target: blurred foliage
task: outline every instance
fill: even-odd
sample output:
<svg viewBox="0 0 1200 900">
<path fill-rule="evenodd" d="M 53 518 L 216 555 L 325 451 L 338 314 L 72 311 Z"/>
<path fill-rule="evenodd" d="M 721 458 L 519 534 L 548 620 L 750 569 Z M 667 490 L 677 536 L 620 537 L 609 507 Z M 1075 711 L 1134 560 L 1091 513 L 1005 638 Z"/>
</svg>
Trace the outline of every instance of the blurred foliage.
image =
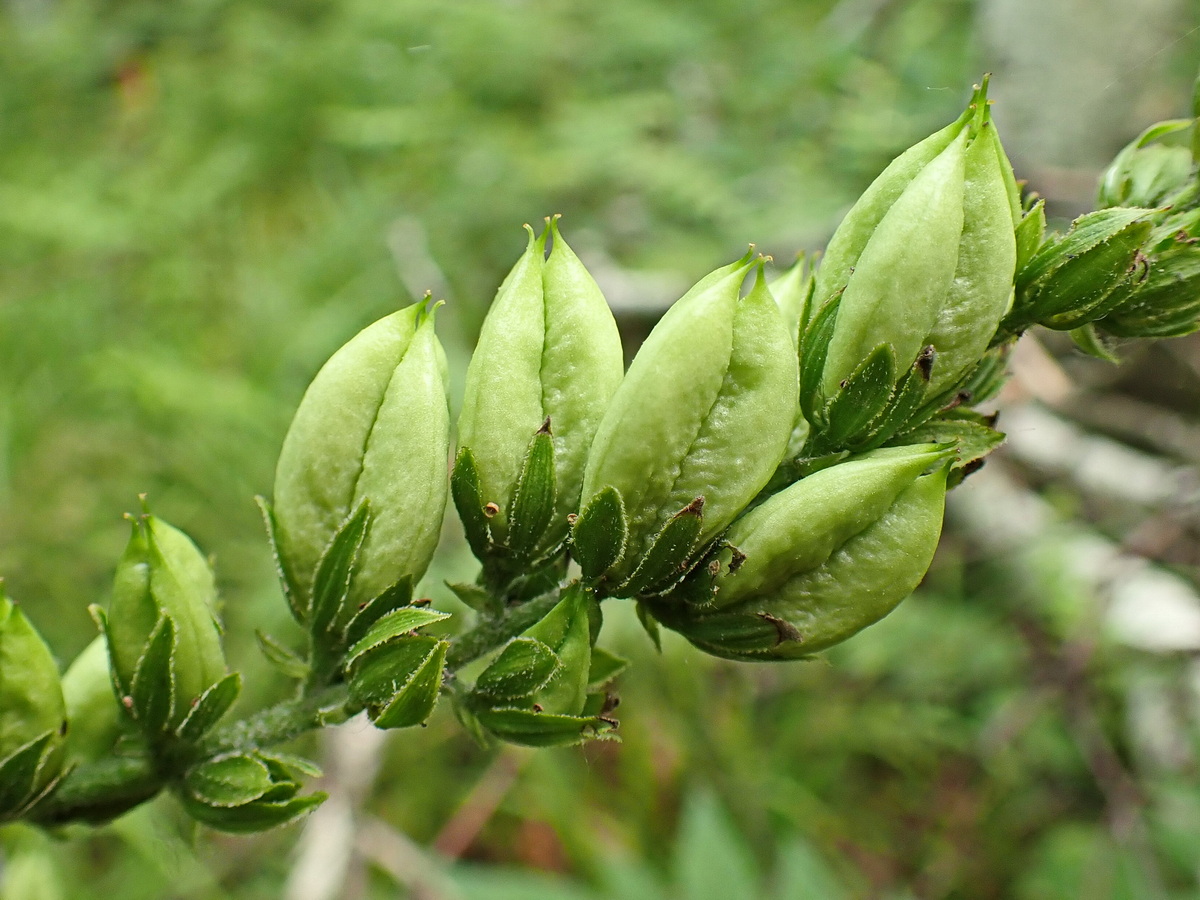
<svg viewBox="0 0 1200 900">
<path fill-rule="evenodd" d="M 141 491 L 217 558 L 233 665 L 247 673 L 250 703 L 282 691 L 252 645 L 254 627 L 293 637 L 270 567 L 252 494 L 270 492 L 273 460 L 298 397 L 320 363 L 356 329 L 429 289 L 451 301 L 439 322 L 458 377 L 494 287 L 525 244 L 520 222 L 562 211 L 565 230 L 635 333 L 686 283 L 755 242 L 781 259 L 823 243 L 841 211 L 895 153 L 954 116 L 983 67 L 973 3 L 962 0 L 703 0 L 372 2 L 368 0 L 177 0 L 9 0 L 0 13 L 0 574 L 66 662 L 93 634 L 84 606 L 104 597 L 126 533 L 119 517 Z M 520 772 L 448 877 L 467 900 L 577 898 L 964 898 L 1200 898 L 1200 790 L 1196 780 L 1196 667 L 1186 656 L 1153 656 L 1112 645 L 1096 623 L 1095 602 L 1049 564 L 1044 584 L 1013 584 L 968 542 L 948 537 L 927 590 L 882 624 L 816 663 L 751 668 L 711 661 L 673 641 L 656 657 L 627 610 L 613 609 L 609 642 L 636 663 L 623 681 L 623 744 L 501 757 L 469 745 L 444 708 L 426 730 L 389 739 L 381 775 L 364 813 L 426 845 L 499 764 Z M 10 866 L 47 899 L 280 897 L 298 828 L 246 840 L 192 833 L 168 799 L 94 833 L 72 829 L 61 842 L 19 835 Z M 1168 697 L 1172 721 L 1184 722 L 1168 754 L 1139 739 L 1131 697 Z M 453 609 L 439 578 L 471 576 L 455 523 L 426 590 Z M 1137 783 L 1115 799 L 1097 766 L 1096 735 Z M 365 896 L 398 896 L 385 865 L 371 866 Z"/>
</svg>

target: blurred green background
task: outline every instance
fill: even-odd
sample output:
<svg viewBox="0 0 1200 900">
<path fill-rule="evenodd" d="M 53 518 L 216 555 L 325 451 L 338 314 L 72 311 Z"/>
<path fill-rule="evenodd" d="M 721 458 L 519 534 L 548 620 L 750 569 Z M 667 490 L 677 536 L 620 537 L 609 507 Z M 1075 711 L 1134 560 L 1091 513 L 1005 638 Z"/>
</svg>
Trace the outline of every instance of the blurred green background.
<svg viewBox="0 0 1200 900">
<path fill-rule="evenodd" d="M 320 363 L 361 326 L 430 290 L 448 301 L 438 325 L 459 381 L 490 295 L 525 244 L 520 225 L 554 213 L 618 311 L 628 349 L 685 286 L 754 243 L 780 260 L 822 245 L 851 201 L 896 153 L 955 116 L 982 72 L 993 71 L 997 118 L 1018 171 L 1065 218 L 1087 209 L 1100 166 L 1152 120 L 1186 113 L 1200 49 L 1200 6 L 1190 0 L 693 0 L 382 2 L 378 0 L 8 0 L 0 9 L 0 575 L 66 664 L 95 634 L 84 607 L 104 600 L 137 492 L 215 556 L 233 665 L 248 674 L 247 706 L 275 700 L 287 689 L 254 648 L 254 628 L 297 639 L 274 582 L 252 495 L 270 492 L 274 459 L 293 408 Z M 613 610 L 605 643 L 635 661 L 623 684 L 621 744 L 536 753 L 477 749 L 442 708 L 428 729 L 379 738 L 355 724 L 299 748 L 325 757 L 336 801 L 306 825 L 236 840 L 191 829 L 167 799 L 100 830 L 20 838 L 6 899 L 419 897 L 425 900 L 979 898 L 1200 898 L 1200 665 L 1182 624 L 1163 646 L 1123 638 L 1072 540 L 1106 540 L 1154 559 L 1193 600 L 1197 572 L 1195 494 L 1116 498 L 1037 463 L 1037 452 L 995 463 L 1007 487 L 1049 509 L 1052 527 L 1000 552 L 970 513 L 952 522 L 927 586 L 892 617 L 817 663 L 756 668 L 715 662 L 672 640 L 658 657 L 624 610 Z M 1174 477 L 1200 456 L 1200 348 L 1133 348 L 1119 371 L 1079 363 L 1050 340 L 1022 361 L 1010 403 L 1031 403 Z M 454 522 L 425 591 L 454 609 L 438 579 L 473 575 Z"/>
</svg>

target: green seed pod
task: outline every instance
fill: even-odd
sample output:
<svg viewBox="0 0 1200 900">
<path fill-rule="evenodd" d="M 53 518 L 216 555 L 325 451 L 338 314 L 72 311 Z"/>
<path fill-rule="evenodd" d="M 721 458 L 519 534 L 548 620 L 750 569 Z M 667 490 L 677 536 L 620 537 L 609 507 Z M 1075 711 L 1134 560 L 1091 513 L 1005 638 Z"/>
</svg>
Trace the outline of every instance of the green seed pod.
<svg viewBox="0 0 1200 900">
<path fill-rule="evenodd" d="M 374 322 L 336 352 L 322 368 L 305 393 L 283 444 L 276 471 L 273 529 L 277 552 L 293 612 L 301 623 L 312 617 L 319 565 L 346 567 L 346 581 L 332 590 L 327 582 L 318 612 L 329 620 L 322 627 L 340 630 L 360 606 L 371 602 L 407 576 L 415 583 L 424 574 L 437 544 L 447 495 L 449 432 L 444 353 L 434 333 L 434 314 L 419 303 Z M 357 531 L 353 540 L 345 540 L 347 528 Z"/>
<path fill-rule="evenodd" d="M 610 567 L 602 592 L 619 595 L 665 530 L 686 509 L 694 509 L 701 523 L 694 536 L 697 549 L 721 532 L 767 483 L 786 450 L 796 416 L 797 367 L 795 349 L 778 308 L 764 284 L 760 265 L 755 286 L 745 298 L 739 298 L 741 284 L 752 265 L 749 256 L 702 279 L 662 317 L 639 351 L 601 423 L 589 456 L 582 489 L 585 504 L 610 487 L 619 494 L 627 526 L 619 560 Z M 673 561 L 678 572 L 693 548 L 685 548 L 686 554 Z"/>
<path fill-rule="evenodd" d="M 917 586 L 929 566 L 940 535 L 949 455 L 947 447 L 930 444 L 877 450 L 818 471 L 777 494 L 734 523 L 724 539 L 728 547 L 697 568 L 675 591 L 651 602 L 653 616 L 707 652 L 732 659 L 767 660 L 800 658 L 842 641 L 885 616 Z"/>
<path fill-rule="evenodd" d="M 17 817 L 55 783 L 63 766 L 63 738 L 66 728 L 66 716 L 58 669 L 49 649 L 17 605 L 6 595 L 0 581 L 0 820 Z"/>
<path fill-rule="evenodd" d="M 1097 203 L 1098 207 L 1160 207 L 1174 205 L 1180 198 L 1182 192 L 1195 190 L 1195 174 L 1192 154 L 1184 133 L 1196 127 L 1194 119 L 1180 119 L 1161 122 L 1147 129 L 1119 153 L 1101 177 Z M 1162 142 L 1173 135 L 1179 143 Z"/>
<path fill-rule="evenodd" d="M 212 572 L 204 556 L 186 534 L 147 512 L 132 519 L 132 536 L 117 567 L 112 599 L 105 623 L 111 665 L 118 688 L 140 729 L 153 740 L 181 726 L 208 691 L 227 678 L 218 622 L 215 617 L 216 591 Z"/>
<path fill-rule="evenodd" d="M 477 679 L 461 710 L 491 734 L 505 741 L 530 746 L 566 746 L 601 736 L 616 724 L 599 713 L 605 696 L 588 692 L 602 678 L 612 677 L 620 668 L 608 654 L 601 654 L 601 666 L 594 666 L 589 608 L 594 601 L 590 591 L 577 584 L 567 590 L 562 600 L 542 619 L 506 645 Z"/>
<path fill-rule="evenodd" d="M 103 636 L 97 636 L 76 658 L 67 669 L 61 681 L 68 724 L 66 745 L 68 760 L 72 762 L 88 762 L 100 759 L 110 754 L 122 730 L 122 711 L 115 696 L 106 641 Z"/>
<path fill-rule="evenodd" d="M 486 522 L 491 543 L 526 558 L 561 544 L 567 533 L 567 515 L 578 510 L 585 458 L 601 418 L 623 376 L 623 355 L 615 322 L 598 286 L 560 235 L 556 216 L 539 238 L 530 230 L 528 248 L 499 289 L 488 313 L 467 371 L 464 401 L 458 425 L 459 452 L 470 451 L 478 476 L 478 504 L 495 504 L 496 513 Z M 552 434 L 554 501 L 531 523 L 510 521 L 518 509 L 513 504 L 533 435 L 542 429 Z M 551 254 L 544 260 L 546 238 L 552 238 Z"/>
<path fill-rule="evenodd" d="M 1015 229 L 1022 216 L 1015 181 L 988 111 L 985 81 L 961 119 L 915 146 L 893 162 L 859 200 L 835 233 L 816 277 L 813 310 L 836 304 L 825 352 L 801 361 L 804 368 L 819 367 L 819 379 L 807 374 L 801 377 L 820 388 L 824 397 L 833 398 L 882 346 L 891 360 L 893 376 L 902 375 L 931 346 L 928 390 L 931 396 L 949 389 L 974 365 L 987 347 L 1009 303 L 1016 260 Z M 865 405 L 884 407 L 889 399 L 885 394 Z M 855 435 L 848 435 L 846 446 L 854 446 Z"/>
<path fill-rule="evenodd" d="M 196 820 L 217 830 L 233 833 L 250 833 L 264 831 L 293 821 L 322 803 L 327 795 L 320 793 L 298 796 L 302 776 L 318 776 L 321 772 L 309 762 L 292 756 L 259 750 L 225 755 L 204 761 L 188 770 L 176 792 L 185 810 Z"/>
</svg>

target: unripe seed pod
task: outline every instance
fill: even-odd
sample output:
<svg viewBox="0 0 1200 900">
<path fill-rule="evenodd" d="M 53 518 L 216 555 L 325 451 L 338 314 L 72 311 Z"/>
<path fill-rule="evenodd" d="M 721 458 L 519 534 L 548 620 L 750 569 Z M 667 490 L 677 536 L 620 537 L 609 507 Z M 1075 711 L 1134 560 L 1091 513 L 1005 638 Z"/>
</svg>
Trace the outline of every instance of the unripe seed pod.
<svg viewBox="0 0 1200 900">
<path fill-rule="evenodd" d="M 120 691 L 134 703 L 131 710 L 143 731 L 153 738 L 180 725 L 204 693 L 227 675 L 219 628 L 215 617 L 216 589 L 209 563 L 188 536 L 161 519 L 147 513 L 132 519 L 132 536 L 118 565 L 106 625 L 111 665 Z"/>
<path fill-rule="evenodd" d="M 567 515 L 578 510 L 585 459 L 600 420 L 623 375 L 623 356 L 616 324 L 600 289 L 559 233 L 556 216 L 539 238 L 530 229 L 527 249 L 501 286 L 488 313 L 467 372 L 463 408 L 458 424 L 458 446 L 470 451 L 477 469 L 481 501 L 496 504 L 497 513 L 486 523 L 493 543 L 504 546 L 509 542 L 510 506 L 533 435 L 548 421 L 553 445 L 555 497 L 551 516 L 534 537 L 537 550 L 560 544 L 567 532 Z M 552 238 L 551 254 L 544 260 L 546 238 Z M 520 551 L 529 554 L 522 540 Z"/>
<path fill-rule="evenodd" d="M 725 538 L 729 548 L 695 570 L 674 592 L 652 601 L 651 610 L 659 620 L 711 654 L 737 659 L 763 660 L 799 658 L 841 642 L 886 615 L 918 585 L 930 563 L 940 534 L 949 451 L 943 446 L 929 444 L 877 450 L 814 473 L 772 497 L 733 524 Z"/>
<path fill-rule="evenodd" d="M 67 743 L 68 760 L 75 762 L 94 761 L 110 754 L 121 732 L 122 711 L 115 696 L 107 646 L 104 636 L 98 636 L 80 653 L 67 669 L 62 678 L 62 687 L 68 724 Z"/>
<path fill-rule="evenodd" d="M 423 575 L 436 548 L 447 495 L 449 428 L 444 352 L 434 333 L 434 314 L 419 303 L 374 322 L 336 352 L 322 368 L 305 393 L 283 444 L 276 471 L 274 519 L 277 550 L 297 618 L 305 622 L 311 613 L 317 565 L 345 522 L 365 507 L 368 522 L 354 561 L 349 586 L 333 614 L 332 624 L 343 627 L 357 608 L 382 594 L 407 575 L 415 582 Z"/>
<path fill-rule="evenodd" d="M 17 605 L 7 597 L 0 582 L 0 820 L 17 815 L 29 803 L 36 799 L 58 776 L 63 764 L 62 742 L 67 723 L 58 669 L 48 647 Z"/>
<path fill-rule="evenodd" d="M 623 554 L 608 572 L 609 593 L 620 591 L 671 520 L 702 497 L 702 524 L 695 538 L 699 548 L 724 529 L 767 483 L 787 448 L 796 413 L 797 371 L 795 348 L 777 306 L 764 285 L 760 267 L 755 287 L 744 299 L 738 294 L 751 264 L 748 257 L 706 276 L 666 313 L 643 344 L 602 420 L 589 456 L 583 484 L 584 505 L 607 487 L 619 492 L 628 525 Z"/>
<path fill-rule="evenodd" d="M 1016 185 L 987 108 L 985 83 L 961 119 L 907 151 L 885 170 L 857 203 L 835 233 L 816 278 L 813 309 L 837 302 L 836 317 L 822 369 L 821 383 L 826 397 L 833 397 L 879 346 L 889 347 L 897 373 L 905 372 L 928 346 L 934 349 L 928 391 L 931 396 L 950 388 L 980 359 L 1009 304 L 1016 261 L 1015 229 L 1021 214 Z"/>
</svg>

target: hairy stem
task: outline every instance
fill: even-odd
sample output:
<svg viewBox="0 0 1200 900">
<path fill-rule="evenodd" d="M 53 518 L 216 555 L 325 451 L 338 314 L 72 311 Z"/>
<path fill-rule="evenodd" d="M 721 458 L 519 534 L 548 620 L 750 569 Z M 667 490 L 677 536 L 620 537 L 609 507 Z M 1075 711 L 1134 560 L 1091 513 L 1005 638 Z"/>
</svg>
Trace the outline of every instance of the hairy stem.
<svg viewBox="0 0 1200 900">
<path fill-rule="evenodd" d="M 451 643 L 446 660 L 446 670 L 453 672 L 521 633 L 544 617 L 561 599 L 562 589 L 560 588 L 517 606 L 511 607 L 500 617 L 483 620 L 473 628 L 459 636 Z"/>
</svg>

